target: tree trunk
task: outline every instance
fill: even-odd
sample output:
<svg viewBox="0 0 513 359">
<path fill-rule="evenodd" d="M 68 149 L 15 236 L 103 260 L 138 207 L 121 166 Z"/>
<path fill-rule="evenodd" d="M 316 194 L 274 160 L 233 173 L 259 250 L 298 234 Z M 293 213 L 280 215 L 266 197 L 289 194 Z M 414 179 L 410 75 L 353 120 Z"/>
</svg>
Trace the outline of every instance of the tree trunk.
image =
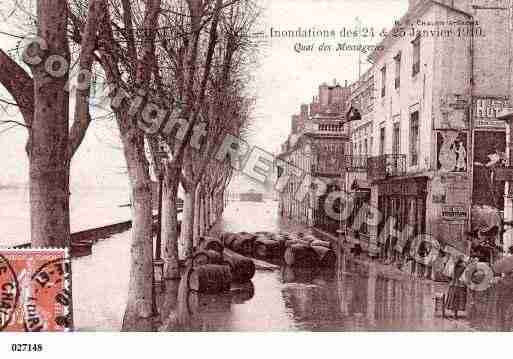
<svg viewBox="0 0 513 359">
<path fill-rule="evenodd" d="M 204 191 L 203 193 L 202 191 L 201 211 L 201 234 L 202 236 L 206 235 L 207 232 L 209 228 L 207 216 L 207 198 L 206 191 Z"/>
<path fill-rule="evenodd" d="M 70 245 L 69 200 L 69 170 L 68 147 L 69 112 L 69 97 L 65 89 L 65 85 L 68 80 L 69 49 L 66 36 L 67 26 L 67 7 L 65 1 L 41 0 L 38 4 L 38 35 L 45 40 L 48 48 L 44 53 L 40 52 L 40 58 L 45 59 L 50 55 L 57 55 L 66 60 L 66 64 L 62 63 L 64 71 L 57 76 L 53 76 L 45 68 L 45 61 L 32 67 L 34 78 L 34 117 L 31 125 L 28 150 L 29 156 L 30 197 L 31 219 L 31 242 L 34 247 L 61 247 Z"/>
<path fill-rule="evenodd" d="M 210 227 L 210 217 L 209 205 L 210 207 L 209 193 L 207 189 L 204 193 L 203 198 L 203 214 L 202 219 L 203 217 L 203 222 L 204 232 L 206 233 L 209 231 Z"/>
<path fill-rule="evenodd" d="M 152 288 L 153 270 L 152 259 L 153 261 L 152 209 L 151 180 L 149 176 L 148 163 L 145 156 L 143 136 L 135 131 L 121 132 L 125 158 L 128 166 L 128 172 L 131 188 L 132 213 L 131 248 L 131 263 L 128 298 L 127 306 L 123 320 L 123 331 L 149 331 L 154 329 L 152 315 L 153 293 Z"/>
<path fill-rule="evenodd" d="M 184 205 L 182 217 L 181 231 L 179 247 L 179 252 L 180 258 L 185 258 L 191 255 L 193 250 L 193 237 L 195 200 L 195 196 L 196 192 L 194 187 L 188 191 L 184 191 Z"/>
<path fill-rule="evenodd" d="M 201 184 L 196 185 L 195 196 L 194 216 L 193 235 L 193 246 L 196 247 L 198 246 L 199 238 L 201 231 L 201 199 L 202 201 L 201 194 Z"/>
<path fill-rule="evenodd" d="M 178 194 L 178 176 L 167 175 L 164 179 L 163 201 L 162 214 L 162 235 L 164 248 L 165 270 L 165 279 L 170 280 L 179 279 L 180 277 L 178 249 L 178 240 L 180 232 L 178 227 L 177 208 L 176 209 Z"/>
<path fill-rule="evenodd" d="M 215 198 L 214 193 L 210 192 L 209 197 L 209 226 L 211 226 L 216 222 L 215 215 Z"/>
</svg>

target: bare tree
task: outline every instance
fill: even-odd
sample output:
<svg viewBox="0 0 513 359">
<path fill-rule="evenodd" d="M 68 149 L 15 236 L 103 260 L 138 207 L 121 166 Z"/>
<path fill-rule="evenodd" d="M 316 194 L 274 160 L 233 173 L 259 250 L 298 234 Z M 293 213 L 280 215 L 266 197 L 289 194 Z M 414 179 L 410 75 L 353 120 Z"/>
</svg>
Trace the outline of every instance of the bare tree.
<svg viewBox="0 0 513 359">
<path fill-rule="evenodd" d="M 69 130 L 69 93 L 67 85 L 70 55 L 67 33 L 68 19 L 68 6 L 66 1 L 55 2 L 50 0 L 37 1 L 37 33 L 39 40 L 38 44 L 32 43 L 25 55 L 31 70 L 33 78 L 0 48 L 0 65 L 8 71 L 1 71 L 0 81 L 14 99 L 23 117 L 29 136 L 26 148 L 29 162 L 31 230 L 31 241 L 33 246 L 38 247 L 54 246 L 70 246 L 69 206 L 69 178 L 71 158 L 81 143 L 90 122 L 88 97 L 91 85 L 86 81 L 86 87 L 77 91 L 77 99 L 73 124 Z M 97 0 L 91 0 L 87 16 L 88 20 L 80 35 L 83 39 L 80 54 L 80 68 L 85 72 L 90 72 L 93 61 L 93 53 L 96 41 L 96 24 L 94 20 L 99 9 Z"/>
</svg>

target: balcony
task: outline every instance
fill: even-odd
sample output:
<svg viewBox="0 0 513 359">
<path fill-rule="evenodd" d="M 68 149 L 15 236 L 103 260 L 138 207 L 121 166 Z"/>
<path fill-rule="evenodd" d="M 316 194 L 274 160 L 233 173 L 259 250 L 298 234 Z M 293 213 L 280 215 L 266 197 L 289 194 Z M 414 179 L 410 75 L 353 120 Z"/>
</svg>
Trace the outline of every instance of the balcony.
<svg viewBox="0 0 513 359">
<path fill-rule="evenodd" d="M 349 130 L 348 126 L 344 124 L 340 121 L 324 121 L 326 122 L 316 123 L 311 122 L 306 124 L 305 132 L 316 134 L 325 135 L 344 136 L 349 136 Z"/>
<path fill-rule="evenodd" d="M 377 181 L 386 179 L 390 177 L 401 176 L 405 174 L 406 170 L 406 155 L 402 154 L 387 154 L 375 157 L 371 157 L 367 159 L 368 171 L 368 176 L 369 180 L 373 181 Z"/>
<path fill-rule="evenodd" d="M 366 172 L 368 169 L 368 162 L 367 164 L 368 157 L 366 156 L 351 156 L 347 155 L 345 161 L 346 171 L 351 172 Z"/>
</svg>

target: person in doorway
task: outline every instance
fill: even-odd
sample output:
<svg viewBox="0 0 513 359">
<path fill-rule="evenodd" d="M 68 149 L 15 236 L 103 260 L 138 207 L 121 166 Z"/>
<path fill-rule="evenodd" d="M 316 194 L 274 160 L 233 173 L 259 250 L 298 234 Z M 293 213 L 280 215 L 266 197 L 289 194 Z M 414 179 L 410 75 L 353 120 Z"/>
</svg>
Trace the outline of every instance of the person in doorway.
<svg viewBox="0 0 513 359">
<path fill-rule="evenodd" d="M 467 295 L 467 289 L 465 284 L 462 280 L 462 276 L 465 271 L 466 266 L 463 257 L 459 257 L 455 264 L 453 273 L 448 292 L 447 299 L 447 303 L 446 308 L 454 312 L 454 318 L 458 320 L 458 311 L 466 311 Z"/>
</svg>

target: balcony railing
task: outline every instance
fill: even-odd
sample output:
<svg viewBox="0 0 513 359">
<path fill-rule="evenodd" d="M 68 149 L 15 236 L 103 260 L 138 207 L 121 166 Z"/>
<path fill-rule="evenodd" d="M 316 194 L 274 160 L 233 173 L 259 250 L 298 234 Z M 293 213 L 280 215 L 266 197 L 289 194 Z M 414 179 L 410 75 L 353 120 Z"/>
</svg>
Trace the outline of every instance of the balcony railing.
<svg viewBox="0 0 513 359">
<path fill-rule="evenodd" d="M 385 179 L 391 177 L 404 175 L 406 171 L 406 155 L 402 154 L 386 154 L 380 156 L 368 158 L 367 162 L 368 168 L 368 178 L 372 181 L 376 181 Z"/>
<path fill-rule="evenodd" d="M 351 156 L 347 155 L 345 160 L 346 164 L 346 170 L 350 172 L 366 172 L 368 168 L 368 164 L 367 163 L 368 157 L 366 156 Z"/>
<path fill-rule="evenodd" d="M 339 122 L 335 122 L 333 123 L 308 123 L 306 126 L 306 132 L 323 134 L 327 134 L 343 136 L 349 136 L 349 127 L 346 125 Z"/>
</svg>

